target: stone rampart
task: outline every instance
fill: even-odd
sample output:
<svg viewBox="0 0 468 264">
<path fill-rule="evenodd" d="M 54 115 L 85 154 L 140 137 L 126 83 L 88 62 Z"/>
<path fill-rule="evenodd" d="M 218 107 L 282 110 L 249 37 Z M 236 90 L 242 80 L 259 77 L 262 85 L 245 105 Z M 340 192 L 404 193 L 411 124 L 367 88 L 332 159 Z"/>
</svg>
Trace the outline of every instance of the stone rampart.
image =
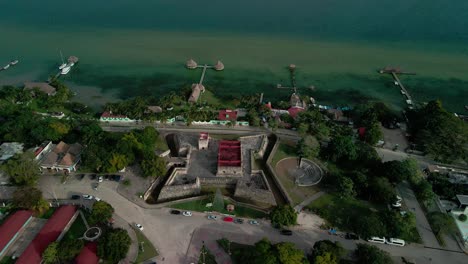
<svg viewBox="0 0 468 264">
<path fill-rule="evenodd" d="M 157 200 L 157 202 L 161 202 L 178 199 L 193 196 L 199 195 L 201 191 L 200 181 L 198 177 L 195 182 L 195 183 L 190 184 L 178 185 L 173 185 L 169 186 L 167 185 L 162 188 Z"/>
</svg>

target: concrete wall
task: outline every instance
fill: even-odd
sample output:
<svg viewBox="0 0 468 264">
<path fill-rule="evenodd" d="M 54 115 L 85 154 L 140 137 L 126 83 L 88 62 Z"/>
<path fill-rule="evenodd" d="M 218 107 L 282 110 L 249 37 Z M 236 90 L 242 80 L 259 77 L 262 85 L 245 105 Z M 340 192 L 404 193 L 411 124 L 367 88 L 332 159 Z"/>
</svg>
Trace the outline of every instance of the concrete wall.
<svg viewBox="0 0 468 264">
<path fill-rule="evenodd" d="M 292 199 L 291 199 L 286 190 L 279 180 L 275 170 L 272 166 L 271 163 L 274 156 L 278 148 L 280 143 L 280 139 L 278 138 L 267 160 L 266 165 L 267 169 L 272 176 L 273 179 L 279 190 L 283 196 L 284 198 L 285 196 L 286 201 L 289 205 L 294 206 Z"/>
<path fill-rule="evenodd" d="M 221 176 L 219 177 L 228 176 L 237 176 L 242 177 L 242 166 L 236 167 L 226 166 L 220 167 L 222 166 L 218 166 L 217 172 L 216 176 Z M 242 165 L 242 160 L 241 163 Z"/>
<path fill-rule="evenodd" d="M 157 202 L 162 202 L 186 197 L 199 195 L 201 191 L 200 181 L 198 177 L 195 183 L 191 184 L 178 185 L 168 186 L 167 185 L 163 187 L 158 197 Z"/>
<path fill-rule="evenodd" d="M 200 178 L 200 184 L 204 186 L 211 187 L 217 187 L 224 188 L 235 187 L 236 184 L 238 180 L 239 179 L 230 177 L 224 178 L 207 177 L 205 178 Z"/>
</svg>

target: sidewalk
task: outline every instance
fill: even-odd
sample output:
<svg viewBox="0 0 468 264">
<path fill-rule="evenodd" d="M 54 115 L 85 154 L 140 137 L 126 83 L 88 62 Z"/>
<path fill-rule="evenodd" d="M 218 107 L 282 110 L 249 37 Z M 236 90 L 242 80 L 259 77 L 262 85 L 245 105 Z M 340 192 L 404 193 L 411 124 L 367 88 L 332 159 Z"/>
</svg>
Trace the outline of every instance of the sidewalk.
<svg viewBox="0 0 468 264">
<path fill-rule="evenodd" d="M 320 197 L 325 194 L 325 193 L 321 191 L 317 193 L 316 193 L 310 197 L 306 199 L 299 204 L 294 207 L 295 211 L 299 213 L 300 212 L 301 212 L 304 207 L 308 205 L 312 202 Z"/>
</svg>

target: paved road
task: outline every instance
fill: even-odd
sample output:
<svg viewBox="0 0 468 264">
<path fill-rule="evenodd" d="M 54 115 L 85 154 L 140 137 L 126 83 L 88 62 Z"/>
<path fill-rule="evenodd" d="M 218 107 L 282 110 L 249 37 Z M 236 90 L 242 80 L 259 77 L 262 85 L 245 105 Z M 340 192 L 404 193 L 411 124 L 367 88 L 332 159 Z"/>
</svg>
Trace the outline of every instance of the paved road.
<svg viewBox="0 0 468 264">
<path fill-rule="evenodd" d="M 85 193 L 97 196 L 110 203 L 124 220 L 130 223 L 138 223 L 143 225 L 145 234 L 148 238 L 154 244 L 161 254 L 157 259 L 159 263 L 187 263 L 187 253 L 195 230 L 203 228 L 215 232 L 222 232 L 239 234 L 255 241 L 263 237 L 267 237 L 273 241 L 290 241 L 295 243 L 301 248 L 308 251 L 317 240 L 328 239 L 339 240 L 347 248 L 352 250 L 355 246 L 355 242 L 328 235 L 324 230 L 299 228 L 295 235 L 288 237 L 282 236 L 266 222 L 261 221 L 260 226 L 253 226 L 248 224 L 238 225 L 231 223 L 225 223 L 221 221 L 209 221 L 203 213 L 194 213 L 193 217 L 178 216 L 169 214 L 169 209 L 143 209 L 119 195 L 116 191 L 116 182 L 104 182 L 97 191 L 91 190 L 91 184 L 88 179 L 81 181 L 71 180 L 66 184 L 60 184 L 59 179 L 52 176 L 43 176 L 40 181 L 39 185 L 47 198 L 64 198 L 77 193 Z M 395 256 L 405 256 L 417 259 L 423 256 L 428 259 L 422 263 L 466 263 L 467 258 L 464 254 L 450 252 L 410 245 L 403 248 L 385 245 L 377 245 Z"/>
<path fill-rule="evenodd" d="M 433 233 L 424 213 L 414 193 L 410 188 L 408 183 L 405 181 L 397 186 L 398 191 L 403 199 L 408 209 L 414 213 L 416 218 L 416 226 L 425 246 L 430 247 L 437 248 L 441 248 L 434 234 Z"/>
</svg>

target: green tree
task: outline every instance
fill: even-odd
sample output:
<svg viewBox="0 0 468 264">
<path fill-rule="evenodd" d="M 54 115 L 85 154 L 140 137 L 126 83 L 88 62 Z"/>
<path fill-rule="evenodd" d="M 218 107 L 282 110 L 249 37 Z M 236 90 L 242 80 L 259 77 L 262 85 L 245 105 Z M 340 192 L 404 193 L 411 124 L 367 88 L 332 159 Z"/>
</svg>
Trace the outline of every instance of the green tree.
<svg viewBox="0 0 468 264">
<path fill-rule="evenodd" d="M 467 215 L 465 214 L 460 214 L 458 217 L 459 221 L 464 222 L 467 220 Z"/>
<path fill-rule="evenodd" d="M 385 226 L 382 221 L 378 218 L 376 214 L 374 213 L 369 212 L 368 214 L 362 216 L 359 220 L 360 221 L 354 221 L 351 223 L 353 231 L 355 231 L 360 237 L 365 238 L 369 238 L 373 236 L 384 236 L 386 231 Z"/>
<path fill-rule="evenodd" d="M 376 177 L 371 180 L 370 188 L 372 196 L 373 194 L 372 198 L 375 200 L 386 204 L 391 203 L 396 195 L 395 189 L 394 188 L 387 178 L 380 177 Z"/>
<path fill-rule="evenodd" d="M 98 247 L 98 256 L 104 259 L 113 263 L 118 263 L 121 259 L 125 258 L 130 247 L 131 243 L 131 239 L 128 234 L 126 230 L 119 228 L 115 229 L 111 229 L 99 240 Z"/>
<path fill-rule="evenodd" d="M 312 251 L 312 255 L 313 263 L 317 264 L 320 263 L 325 263 L 336 264 L 342 257 L 346 252 L 339 242 L 333 242 L 329 240 L 322 240 L 316 242 L 313 247 Z"/>
<path fill-rule="evenodd" d="M 304 253 L 302 250 L 296 248 L 294 244 L 289 242 L 281 242 L 283 243 L 276 244 L 275 247 L 278 253 L 278 258 L 282 264 L 299 264 L 306 263 L 306 261 Z"/>
<path fill-rule="evenodd" d="M 375 246 L 366 244 L 358 243 L 357 248 L 354 253 L 356 257 L 357 261 L 357 263 L 364 264 L 392 264 L 393 262 L 389 254 Z"/>
<path fill-rule="evenodd" d="M 346 199 L 350 198 L 354 198 L 356 196 L 356 192 L 354 188 L 354 184 L 352 180 L 350 178 L 346 177 L 341 177 L 339 182 L 339 186 L 338 188 L 340 195 L 341 198 L 346 198 Z"/>
<path fill-rule="evenodd" d="M 358 157 L 356 145 L 355 145 L 351 136 L 345 136 L 339 135 L 334 137 L 328 145 L 326 150 L 326 154 L 327 158 L 334 162 L 340 161 L 341 160 L 350 161 L 354 160 Z"/>
<path fill-rule="evenodd" d="M 284 205 L 286 206 L 278 206 L 273 209 L 270 214 L 270 218 L 272 223 L 274 224 L 278 224 L 281 226 L 288 226 L 295 225 L 297 222 L 297 214 L 295 210 L 290 206 L 288 205 Z"/>
<path fill-rule="evenodd" d="M 43 212 L 49 209 L 49 203 L 42 197 L 42 193 L 39 189 L 32 187 L 20 187 L 14 191 L 12 201 L 14 206 L 18 208 L 26 209 L 35 211 L 39 213 Z"/>
<path fill-rule="evenodd" d="M 114 212 L 114 208 L 109 204 L 106 202 L 102 201 L 98 201 L 93 204 L 89 222 L 93 224 L 104 223 L 108 221 L 112 216 Z"/>
<path fill-rule="evenodd" d="M 268 126 L 272 131 L 276 131 L 278 127 L 279 123 L 278 125 L 278 120 L 276 118 L 272 117 L 270 118 L 269 118 L 268 122 Z"/>
<path fill-rule="evenodd" d="M 38 163 L 33 159 L 33 153 L 27 152 L 19 155 L 16 155 L 12 158 L 7 161 L 2 167 L 5 173 L 10 176 L 12 180 L 16 185 L 25 186 L 35 186 L 39 178 L 39 173 L 40 171 Z"/>
<path fill-rule="evenodd" d="M 60 243 L 56 242 L 52 242 L 52 243 L 48 245 L 44 252 L 42 254 L 43 263 L 47 264 L 51 264 L 58 263 L 59 261 L 58 255 L 59 251 L 58 247 Z"/>
<path fill-rule="evenodd" d="M 301 157 L 311 159 L 318 156 L 320 146 L 317 140 L 312 136 L 306 136 L 301 138 L 298 142 L 296 146 L 298 155 Z"/>
<path fill-rule="evenodd" d="M 421 180 L 419 183 L 414 186 L 415 188 L 416 195 L 418 198 L 418 199 L 422 201 L 427 205 L 431 204 L 435 195 L 432 189 L 432 186 L 429 182 L 425 180 Z"/>
<path fill-rule="evenodd" d="M 376 145 L 379 140 L 383 139 L 383 135 L 382 131 L 378 122 L 373 122 L 368 128 L 367 126 L 366 132 L 364 136 L 364 140 L 371 145 Z"/>
<path fill-rule="evenodd" d="M 254 252 L 253 263 L 264 264 L 277 264 L 278 262 L 277 254 L 275 251 L 275 249 L 269 240 L 265 238 L 263 238 L 263 239 L 257 242 L 254 247 Z"/>
<path fill-rule="evenodd" d="M 452 233 L 456 232 L 456 225 L 453 218 L 449 215 L 442 212 L 430 212 L 428 215 L 428 220 L 431 226 L 432 230 L 435 234 L 436 236 L 440 237 L 445 234 L 445 235 L 449 235 Z"/>
<path fill-rule="evenodd" d="M 127 166 L 128 166 L 128 163 L 127 158 L 125 155 L 116 153 L 112 153 L 112 155 L 109 160 L 108 162 L 108 166 L 106 168 L 106 172 L 110 173 L 114 173 L 121 170 Z"/>
<path fill-rule="evenodd" d="M 69 261 L 74 259 L 81 251 L 84 246 L 84 241 L 80 239 L 76 239 L 78 240 L 62 240 L 59 245 L 59 247 L 58 256 L 61 261 Z"/>
<path fill-rule="evenodd" d="M 141 167 L 143 174 L 144 178 L 150 176 L 156 178 L 165 175 L 167 171 L 166 167 L 166 163 L 164 159 L 160 157 L 153 154 L 154 155 L 150 155 L 144 159 L 141 163 Z"/>
</svg>

